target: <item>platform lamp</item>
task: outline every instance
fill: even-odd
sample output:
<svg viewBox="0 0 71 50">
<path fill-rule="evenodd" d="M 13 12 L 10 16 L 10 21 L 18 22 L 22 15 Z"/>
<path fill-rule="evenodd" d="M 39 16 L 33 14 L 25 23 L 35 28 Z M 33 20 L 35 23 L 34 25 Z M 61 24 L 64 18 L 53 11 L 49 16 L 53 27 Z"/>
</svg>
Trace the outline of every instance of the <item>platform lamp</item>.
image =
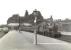
<svg viewBox="0 0 71 50">
<path fill-rule="evenodd" d="M 34 18 L 35 16 L 34 25 L 35 23 L 34 28 L 34 44 L 37 45 L 37 29 L 36 28 L 37 24 L 36 26 L 37 18 L 38 12 L 36 8 L 34 12 L 33 11 Z"/>
<path fill-rule="evenodd" d="M 37 36 L 36 25 L 36 20 L 37 18 L 35 16 L 34 25 L 35 23 L 34 28 L 34 44 L 37 45 Z"/>
</svg>

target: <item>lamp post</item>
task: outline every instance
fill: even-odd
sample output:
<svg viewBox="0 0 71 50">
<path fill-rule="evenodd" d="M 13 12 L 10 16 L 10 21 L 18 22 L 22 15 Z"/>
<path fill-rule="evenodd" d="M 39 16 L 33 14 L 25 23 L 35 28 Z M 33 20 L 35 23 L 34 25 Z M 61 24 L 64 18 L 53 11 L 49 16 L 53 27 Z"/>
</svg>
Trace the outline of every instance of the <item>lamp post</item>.
<svg viewBox="0 0 71 50">
<path fill-rule="evenodd" d="M 34 30 L 34 44 L 37 45 L 37 37 L 36 26 L 36 18 L 37 20 L 36 16 L 34 22 L 35 23 Z"/>
<path fill-rule="evenodd" d="M 19 17 L 19 26 L 18 27 L 20 33 L 20 15 Z"/>
</svg>

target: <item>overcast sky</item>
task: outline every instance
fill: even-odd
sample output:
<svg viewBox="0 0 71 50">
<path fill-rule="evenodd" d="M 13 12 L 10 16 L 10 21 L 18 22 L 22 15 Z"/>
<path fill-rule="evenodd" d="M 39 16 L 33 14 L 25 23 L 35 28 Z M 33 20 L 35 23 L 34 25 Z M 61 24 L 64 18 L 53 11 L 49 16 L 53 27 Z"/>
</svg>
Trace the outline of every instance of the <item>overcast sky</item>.
<svg viewBox="0 0 71 50">
<path fill-rule="evenodd" d="M 45 18 L 48 18 L 52 15 L 54 19 L 63 19 L 67 18 L 71 19 L 71 0 L 0 0 L 0 24 L 6 24 L 8 18 L 10 17 L 14 14 L 19 14 L 20 16 L 24 16 L 25 10 L 27 9 L 30 15 L 30 12 L 31 14 L 34 9 L 40 10 L 39 11 L 43 14 L 41 15 Z"/>
</svg>

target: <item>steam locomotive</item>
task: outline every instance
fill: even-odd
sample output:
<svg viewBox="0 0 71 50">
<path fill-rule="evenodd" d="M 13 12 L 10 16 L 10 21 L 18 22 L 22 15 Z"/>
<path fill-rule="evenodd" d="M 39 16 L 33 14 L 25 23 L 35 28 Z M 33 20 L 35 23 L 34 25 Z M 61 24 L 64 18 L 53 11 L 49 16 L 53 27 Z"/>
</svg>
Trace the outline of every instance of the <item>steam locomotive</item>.
<svg viewBox="0 0 71 50">
<path fill-rule="evenodd" d="M 37 30 L 37 34 L 38 34 L 51 37 L 58 38 L 62 36 L 60 32 L 58 32 L 58 26 L 54 23 L 55 24 L 48 25 L 44 25 L 38 26 Z"/>
</svg>

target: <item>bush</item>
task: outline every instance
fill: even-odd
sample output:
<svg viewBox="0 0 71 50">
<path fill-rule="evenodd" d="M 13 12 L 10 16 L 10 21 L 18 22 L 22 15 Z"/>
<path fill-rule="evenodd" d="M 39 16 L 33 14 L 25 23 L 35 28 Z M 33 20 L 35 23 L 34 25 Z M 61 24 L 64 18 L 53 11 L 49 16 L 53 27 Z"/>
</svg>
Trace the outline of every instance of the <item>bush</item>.
<svg viewBox="0 0 71 50">
<path fill-rule="evenodd" d="M 5 34 L 8 33 L 9 29 L 7 28 L 8 29 L 2 28 L 1 27 L 0 32 L 4 32 Z"/>
</svg>

